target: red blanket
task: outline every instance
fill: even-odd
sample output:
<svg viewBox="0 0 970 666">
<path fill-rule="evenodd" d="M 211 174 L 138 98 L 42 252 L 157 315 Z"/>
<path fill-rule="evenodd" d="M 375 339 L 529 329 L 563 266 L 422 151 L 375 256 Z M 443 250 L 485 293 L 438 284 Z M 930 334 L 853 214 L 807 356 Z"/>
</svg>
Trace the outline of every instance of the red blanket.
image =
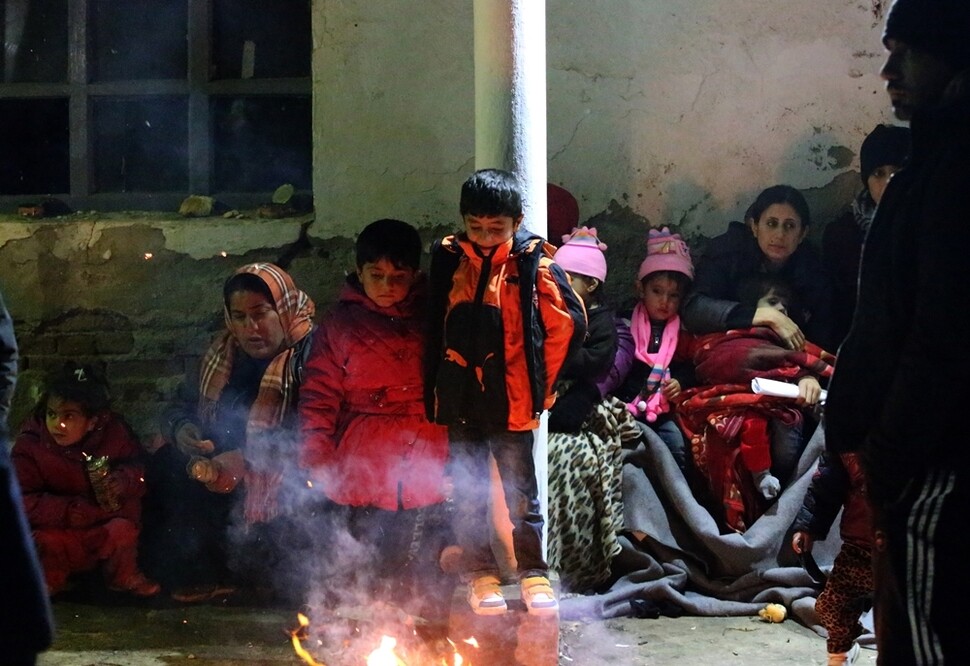
<svg viewBox="0 0 970 666">
<path fill-rule="evenodd" d="M 757 377 L 793 382 L 807 375 L 814 375 L 823 382 L 832 375 L 834 356 L 810 343 L 803 352 L 785 349 L 771 329 L 756 327 L 704 336 L 698 339 L 693 354 L 698 380 L 705 385 L 684 391 L 676 400 L 675 416 L 690 445 L 694 462 L 710 497 L 711 511 L 725 529 L 743 533 L 770 505 L 755 488 L 751 474 L 770 465 L 769 444 L 766 431 L 766 423 L 773 418 L 793 426 L 802 420 L 802 412 L 791 400 L 751 393 L 750 380 Z"/>
<path fill-rule="evenodd" d="M 822 381 L 831 377 L 835 357 L 809 342 L 804 351 L 787 350 L 772 329 L 765 327 L 755 327 L 706 335 L 697 339 L 692 350 L 693 359 L 699 383 L 706 385 L 733 383 L 748 383 L 755 378 L 764 378 L 797 383 L 798 379 L 807 375 L 814 375 Z"/>
</svg>

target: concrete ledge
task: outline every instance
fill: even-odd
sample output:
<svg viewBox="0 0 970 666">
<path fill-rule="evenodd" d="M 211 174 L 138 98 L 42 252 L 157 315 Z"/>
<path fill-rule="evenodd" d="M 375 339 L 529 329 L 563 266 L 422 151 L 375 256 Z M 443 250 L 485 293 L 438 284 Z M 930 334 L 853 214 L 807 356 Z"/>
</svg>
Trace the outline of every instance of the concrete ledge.
<svg viewBox="0 0 970 666">
<path fill-rule="evenodd" d="M 459 646 L 460 651 L 472 664 L 500 664 L 504 666 L 557 666 L 559 659 L 559 613 L 540 616 L 528 613 L 520 596 L 519 585 L 503 585 L 503 592 L 509 608 L 506 614 L 494 616 L 481 616 L 474 613 L 466 601 L 466 585 L 459 585 L 453 598 L 449 625 L 449 635 Z M 477 649 L 467 647 L 460 642 L 473 637 L 478 645 Z M 552 581 L 555 589 L 557 581 Z"/>
</svg>

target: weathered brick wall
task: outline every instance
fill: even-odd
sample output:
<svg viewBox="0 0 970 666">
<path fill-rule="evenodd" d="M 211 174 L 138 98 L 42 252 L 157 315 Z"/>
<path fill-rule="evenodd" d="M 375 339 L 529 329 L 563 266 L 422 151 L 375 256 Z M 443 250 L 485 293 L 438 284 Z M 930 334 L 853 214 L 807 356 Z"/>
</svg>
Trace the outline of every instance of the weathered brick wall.
<svg viewBox="0 0 970 666">
<path fill-rule="evenodd" d="M 347 271 L 353 269 L 353 239 L 346 237 L 317 238 L 305 233 L 313 219 L 271 220 L 178 219 L 168 216 L 128 214 L 104 216 L 74 216 L 33 223 L 0 216 L 0 289 L 13 318 L 21 351 L 19 387 L 11 424 L 14 428 L 36 402 L 43 373 L 70 360 L 103 364 L 112 385 L 116 409 L 124 414 L 144 439 L 155 435 L 158 416 L 180 394 L 183 378 L 192 372 L 214 335 L 223 329 L 221 290 L 223 282 L 240 265 L 255 261 L 269 261 L 286 266 L 300 287 L 314 299 L 319 317 L 335 301 Z M 606 295 L 619 309 L 633 307 L 635 272 L 645 253 L 645 235 L 652 222 L 614 201 L 609 208 L 583 222 L 598 229 L 600 237 L 608 244 Z M 854 194 L 858 177 L 851 173 L 838 188 L 805 192 L 817 220 L 825 221 Z M 421 233 L 426 243 L 455 229 L 451 225 L 422 227 Z M 686 238 L 696 252 L 706 239 L 697 235 Z M 813 243 L 821 230 L 821 223 L 811 233 Z"/>
<path fill-rule="evenodd" d="M 13 318 L 21 354 L 18 392 L 11 420 L 14 429 L 35 404 L 44 373 L 70 360 L 102 364 L 111 383 L 115 409 L 124 414 L 144 440 L 154 436 L 159 414 L 183 393 L 182 379 L 193 371 L 212 338 L 224 328 L 221 293 L 223 283 L 238 266 L 258 260 L 283 264 L 317 305 L 318 317 L 335 301 L 347 271 L 353 268 L 353 238 L 307 239 L 305 231 L 313 219 L 262 220 L 184 219 L 165 215 L 130 214 L 80 215 L 29 223 L 16 218 L 0 218 L 0 289 Z M 426 241 L 450 231 L 443 226 L 421 229 Z"/>
</svg>

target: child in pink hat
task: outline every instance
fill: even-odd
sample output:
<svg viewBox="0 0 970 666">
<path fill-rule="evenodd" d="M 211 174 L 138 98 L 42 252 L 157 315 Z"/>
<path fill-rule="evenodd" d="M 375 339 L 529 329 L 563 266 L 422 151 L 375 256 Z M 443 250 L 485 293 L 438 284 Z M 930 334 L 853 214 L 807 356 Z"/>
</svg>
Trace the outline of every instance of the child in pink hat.
<svg viewBox="0 0 970 666">
<path fill-rule="evenodd" d="M 688 334 L 681 330 L 679 311 L 693 280 L 694 272 L 688 247 L 679 234 L 672 233 L 666 228 L 649 230 L 646 255 L 637 272 L 637 291 L 639 299 L 631 318 L 631 331 L 635 344 L 635 365 L 617 396 L 628 403 L 628 408 L 637 419 L 657 432 L 668 446 L 682 470 L 686 465 L 686 447 L 680 430 L 670 415 L 670 401 L 681 393 L 681 382 L 671 374 L 671 362 L 688 361 Z"/>
<path fill-rule="evenodd" d="M 596 228 L 574 227 L 571 232 L 563 236 L 563 245 L 555 252 L 554 259 L 568 274 L 572 288 L 583 301 L 587 316 L 587 335 L 580 350 L 568 358 L 560 371 L 556 402 L 550 411 L 549 429 L 553 432 L 578 432 L 594 407 L 603 397 L 598 386 L 598 380 L 611 370 L 617 347 L 617 337 L 614 310 L 606 305 L 602 297 L 602 287 L 608 274 L 604 250 L 608 247 L 598 239 Z"/>
</svg>

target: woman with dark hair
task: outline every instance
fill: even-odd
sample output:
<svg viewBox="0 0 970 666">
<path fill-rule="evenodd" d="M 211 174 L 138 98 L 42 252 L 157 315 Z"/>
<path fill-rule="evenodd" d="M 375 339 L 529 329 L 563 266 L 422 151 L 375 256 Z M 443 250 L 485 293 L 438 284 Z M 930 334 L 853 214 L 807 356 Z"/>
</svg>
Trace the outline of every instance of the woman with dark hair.
<svg viewBox="0 0 970 666">
<path fill-rule="evenodd" d="M 296 405 L 315 312 L 314 303 L 280 267 L 265 262 L 240 267 L 223 288 L 225 327 L 202 359 L 195 398 L 167 412 L 162 431 L 169 443 L 154 454 L 149 481 L 158 496 L 151 508 L 156 523 L 149 538 L 161 542 L 152 544 L 151 553 L 162 553 L 152 565 L 158 578 L 177 589 L 172 597 L 185 601 L 203 600 L 232 589 L 229 580 L 260 586 L 269 583 L 277 593 L 297 592 L 291 577 L 298 574 L 282 565 L 284 548 L 300 549 L 298 543 L 284 543 L 294 537 L 285 504 L 293 499 L 297 483 L 286 483 L 296 466 Z"/>
<path fill-rule="evenodd" d="M 700 334 L 768 325 L 790 349 L 801 350 L 808 339 L 826 349 L 833 347 L 829 282 L 821 261 L 814 249 L 804 241 L 811 223 L 807 202 L 798 190 L 788 185 L 775 185 L 762 191 L 747 210 L 744 223 L 731 222 L 726 232 L 710 240 L 698 259 L 693 289 L 682 309 L 683 322 L 690 332 Z M 799 304 L 798 310 L 785 314 L 774 308 L 742 304 L 739 291 L 743 284 L 760 275 L 768 275 L 789 285 Z"/>
</svg>

